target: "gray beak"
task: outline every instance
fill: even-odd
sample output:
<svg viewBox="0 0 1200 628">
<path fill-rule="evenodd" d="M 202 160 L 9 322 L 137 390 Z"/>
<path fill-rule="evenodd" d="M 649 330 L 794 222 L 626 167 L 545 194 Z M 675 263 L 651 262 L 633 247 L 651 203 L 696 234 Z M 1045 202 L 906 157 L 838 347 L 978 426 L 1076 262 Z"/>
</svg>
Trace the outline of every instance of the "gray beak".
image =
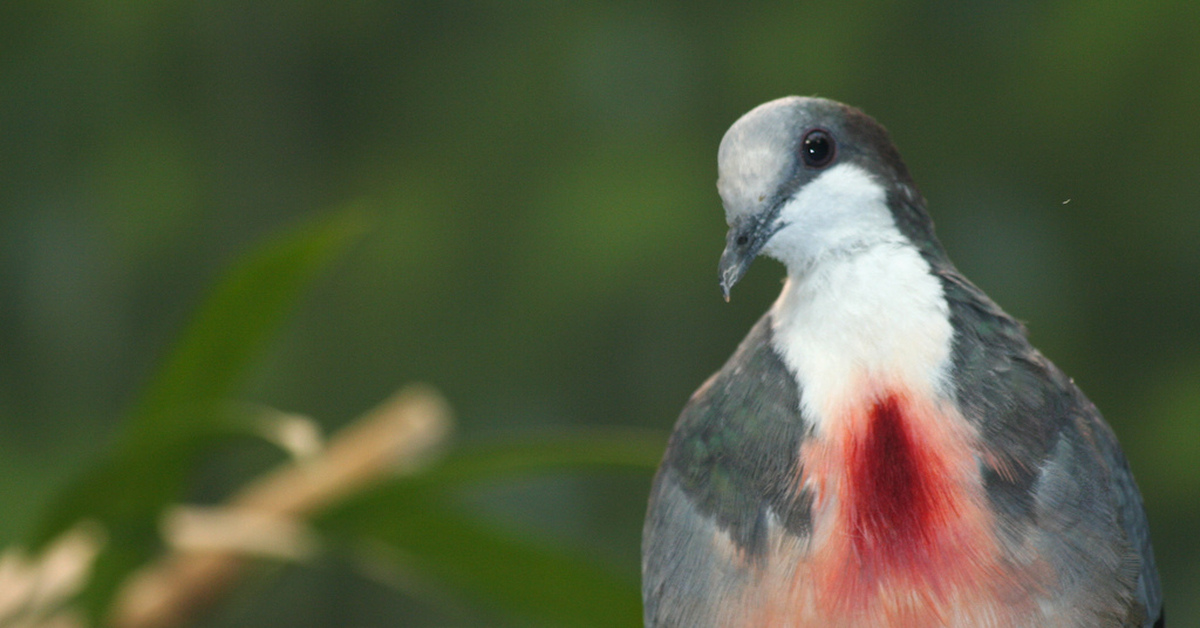
<svg viewBox="0 0 1200 628">
<path fill-rule="evenodd" d="M 727 244 L 721 256 L 719 263 L 719 273 L 720 285 L 725 301 L 729 303 L 731 288 L 744 276 L 757 253 L 751 253 L 748 246 L 740 245 L 736 242 L 738 235 L 735 228 L 731 228 L 727 236 Z"/>
<path fill-rule="evenodd" d="M 748 219 L 740 221 L 731 226 L 727 234 L 727 243 L 720 259 L 718 268 L 720 284 L 724 298 L 728 303 L 732 287 L 744 276 L 751 264 L 774 231 L 768 231 L 761 220 Z"/>
</svg>

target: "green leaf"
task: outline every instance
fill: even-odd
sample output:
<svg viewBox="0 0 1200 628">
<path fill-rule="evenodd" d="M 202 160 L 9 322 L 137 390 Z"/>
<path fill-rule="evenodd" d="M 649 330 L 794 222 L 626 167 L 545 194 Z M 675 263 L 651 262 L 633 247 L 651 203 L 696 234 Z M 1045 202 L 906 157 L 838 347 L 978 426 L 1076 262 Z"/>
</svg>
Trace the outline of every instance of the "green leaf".
<svg viewBox="0 0 1200 628">
<path fill-rule="evenodd" d="M 492 440 L 464 443 L 416 475 L 395 480 L 399 484 L 461 485 L 474 482 L 545 474 L 556 471 L 603 470 L 655 471 L 666 447 L 666 435 L 656 431 L 618 428 L 572 430 L 534 436 L 496 438 Z"/>
<path fill-rule="evenodd" d="M 631 471 L 649 473 L 657 466 L 666 441 L 662 434 L 629 430 L 586 431 L 541 438 L 461 447 L 416 476 L 398 478 L 359 495 L 317 519 L 316 525 L 327 533 L 350 540 L 380 542 L 397 549 L 406 569 L 415 569 L 485 608 L 542 625 L 586 628 L 641 625 L 641 598 L 637 582 L 616 576 L 580 555 L 514 538 L 464 512 L 454 501 L 456 491 L 472 484 L 565 471 Z"/>
<path fill-rule="evenodd" d="M 36 550 L 84 518 L 101 522 L 109 538 L 82 599 L 93 618 L 103 612 L 118 584 L 135 568 L 152 556 L 158 545 L 157 522 L 162 509 L 178 497 L 197 454 L 221 438 L 247 434 L 243 413 L 231 411 L 228 402 L 243 374 L 264 347 L 305 288 L 361 230 L 362 219 L 357 213 L 342 213 L 303 225 L 274 239 L 242 258 L 217 284 L 123 424 L 112 452 L 66 487 L 51 507 L 29 543 Z"/>
<path fill-rule="evenodd" d="M 125 434 L 125 448 L 153 445 L 163 437 L 188 436 L 205 430 L 205 426 L 188 420 L 178 414 L 179 409 L 203 407 L 207 409 L 227 399 L 246 369 L 279 327 L 304 288 L 362 231 L 362 217 L 356 212 L 345 212 L 296 228 L 269 242 L 240 261 L 220 282 L 204 303 L 164 366 L 152 382 L 129 418 Z M 206 411 L 210 420 L 216 415 Z"/>
</svg>

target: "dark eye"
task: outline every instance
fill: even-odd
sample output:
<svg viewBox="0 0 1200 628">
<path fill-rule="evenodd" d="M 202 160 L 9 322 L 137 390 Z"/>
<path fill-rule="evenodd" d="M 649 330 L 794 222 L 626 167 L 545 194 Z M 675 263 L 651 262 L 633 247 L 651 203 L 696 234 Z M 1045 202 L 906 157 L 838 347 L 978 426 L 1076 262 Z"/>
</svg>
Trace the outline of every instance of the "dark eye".
<svg viewBox="0 0 1200 628">
<path fill-rule="evenodd" d="M 801 156 L 805 165 L 811 168 L 821 168 L 828 165 L 834 158 L 836 150 L 833 138 L 825 131 L 819 129 L 808 132 L 804 137 L 801 149 Z"/>
</svg>

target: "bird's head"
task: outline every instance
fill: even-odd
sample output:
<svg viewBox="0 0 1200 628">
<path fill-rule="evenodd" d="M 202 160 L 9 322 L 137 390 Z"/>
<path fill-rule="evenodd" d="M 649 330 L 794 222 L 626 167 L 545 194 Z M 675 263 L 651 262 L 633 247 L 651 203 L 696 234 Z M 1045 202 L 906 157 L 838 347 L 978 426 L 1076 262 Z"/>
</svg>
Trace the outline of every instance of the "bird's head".
<svg viewBox="0 0 1200 628">
<path fill-rule="evenodd" d="M 718 190 L 723 202 L 729 230 L 719 269 L 721 287 L 727 301 L 730 291 L 760 252 L 787 264 L 790 273 L 800 272 L 823 257 L 855 250 L 902 236 L 898 223 L 914 221 L 912 216 L 896 216 L 895 204 L 923 206 L 900 157 L 882 126 L 856 108 L 825 99 L 792 96 L 765 103 L 745 114 L 728 130 L 721 142 L 718 157 Z M 929 222 L 919 206 L 915 220 Z"/>
</svg>

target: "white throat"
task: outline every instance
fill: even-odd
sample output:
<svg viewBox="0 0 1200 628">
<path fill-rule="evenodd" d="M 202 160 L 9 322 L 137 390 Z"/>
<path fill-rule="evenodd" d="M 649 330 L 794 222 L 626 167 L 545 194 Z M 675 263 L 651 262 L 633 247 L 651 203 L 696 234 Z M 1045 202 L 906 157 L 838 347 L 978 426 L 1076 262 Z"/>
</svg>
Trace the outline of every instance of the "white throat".
<svg viewBox="0 0 1200 628">
<path fill-rule="evenodd" d="M 852 166 L 840 166 L 809 183 L 781 213 L 781 218 L 789 223 L 764 250 L 787 264 L 790 276 L 772 309 L 773 343 L 787 365 L 796 375 L 801 393 L 801 411 L 819 433 L 862 396 L 882 393 L 884 387 L 897 387 L 916 394 L 947 397 L 953 335 L 947 303 L 940 283 L 914 245 L 900 233 L 885 202 L 884 191 L 865 172 Z"/>
</svg>

